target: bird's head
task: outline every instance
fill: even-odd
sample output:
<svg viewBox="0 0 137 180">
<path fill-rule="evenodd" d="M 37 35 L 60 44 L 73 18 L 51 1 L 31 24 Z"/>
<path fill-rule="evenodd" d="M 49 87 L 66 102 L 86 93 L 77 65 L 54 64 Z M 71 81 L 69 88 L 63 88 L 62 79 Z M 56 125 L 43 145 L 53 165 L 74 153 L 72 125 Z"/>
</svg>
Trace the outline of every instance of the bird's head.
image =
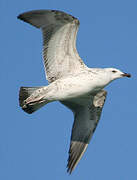
<svg viewBox="0 0 137 180">
<path fill-rule="evenodd" d="M 106 68 L 103 70 L 105 70 L 110 79 L 110 81 L 112 81 L 116 79 L 124 77 L 128 77 L 128 78 L 132 76 L 128 73 L 125 73 L 115 68 Z"/>
</svg>

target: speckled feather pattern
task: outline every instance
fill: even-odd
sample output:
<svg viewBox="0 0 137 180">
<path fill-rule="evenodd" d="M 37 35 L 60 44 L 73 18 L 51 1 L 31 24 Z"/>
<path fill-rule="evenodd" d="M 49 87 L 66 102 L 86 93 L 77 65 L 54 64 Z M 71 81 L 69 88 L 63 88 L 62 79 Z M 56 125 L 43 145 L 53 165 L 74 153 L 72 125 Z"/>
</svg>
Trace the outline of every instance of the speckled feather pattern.
<svg viewBox="0 0 137 180">
<path fill-rule="evenodd" d="M 61 11 L 51 10 L 39 10 L 37 11 L 32 11 L 19 15 L 18 18 L 22 20 L 31 24 L 32 25 L 38 27 L 36 28 L 41 28 L 43 35 L 43 54 L 44 64 L 46 71 L 46 75 L 47 79 L 50 83 L 62 77 L 62 76 L 66 76 L 69 74 L 73 74 L 79 72 L 83 67 L 84 69 L 85 65 L 79 56 L 76 49 L 76 38 L 79 24 L 79 20 L 72 16 L 65 13 Z"/>
<path fill-rule="evenodd" d="M 84 63 L 80 57 L 77 51 L 76 46 L 76 41 L 77 33 L 79 26 L 79 20 L 71 15 L 61 11 L 55 10 L 35 10 L 28 12 L 24 13 L 18 16 L 18 18 L 36 27 L 41 29 L 43 36 L 43 57 L 46 76 L 47 79 L 50 84 L 48 86 L 38 87 L 21 87 L 19 95 L 19 101 L 20 105 L 24 111 L 28 113 L 32 113 L 48 103 L 54 101 L 60 101 L 64 105 L 70 109 L 74 114 L 74 121 L 72 129 L 71 141 L 70 145 L 68 161 L 67 167 L 67 171 L 72 174 L 72 172 L 80 160 L 84 153 L 91 139 L 99 121 L 106 97 L 108 93 L 102 89 L 115 79 L 123 77 L 130 77 L 130 74 L 123 74 L 120 70 L 112 68 L 88 68 Z"/>
</svg>

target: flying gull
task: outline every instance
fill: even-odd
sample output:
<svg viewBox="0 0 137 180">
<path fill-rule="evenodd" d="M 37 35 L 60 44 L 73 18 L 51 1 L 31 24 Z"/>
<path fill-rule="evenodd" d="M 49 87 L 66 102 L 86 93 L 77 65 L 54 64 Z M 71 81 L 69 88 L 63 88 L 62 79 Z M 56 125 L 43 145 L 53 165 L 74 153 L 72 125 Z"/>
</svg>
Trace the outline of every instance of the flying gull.
<svg viewBox="0 0 137 180">
<path fill-rule="evenodd" d="M 68 159 L 67 170 L 70 174 L 72 172 L 80 160 L 87 147 L 92 136 L 95 130 L 101 115 L 102 110 L 107 94 L 107 93 L 103 88 L 111 82 L 116 79 L 123 77 L 130 77 L 130 74 L 124 73 L 117 69 L 113 68 L 88 68 L 84 63 L 80 57 L 77 51 L 76 46 L 76 41 L 77 33 L 79 25 L 79 20 L 72 16 L 61 11 L 55 10 L 35 10 L 18 15 L 18 18 L 42 30 L 43 38 L 43 54 L 44 64 L 46 75 L 49 85 L 40 87 L 21 87 L 19 94 L 19 101 L 20 105 L 24 111 L 30 114 L 34 112 L 40 108 L 48 103 L 55 101 L 60 101 L 64 105 L 70 109 L 74 114 L 74 121 L 73 125 Z"/>
</svg>

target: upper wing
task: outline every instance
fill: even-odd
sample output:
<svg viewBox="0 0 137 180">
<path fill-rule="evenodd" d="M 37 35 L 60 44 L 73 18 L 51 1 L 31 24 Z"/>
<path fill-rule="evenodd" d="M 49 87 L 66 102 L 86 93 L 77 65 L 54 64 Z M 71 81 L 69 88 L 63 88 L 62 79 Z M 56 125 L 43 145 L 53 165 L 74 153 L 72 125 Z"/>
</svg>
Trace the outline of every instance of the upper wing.
<svg viewBox="0 0 137 180">
<path fill-rule="evenodd" d="M 93 97 L 91 101 L 91 99 L 89 99 L 90 103 L 83 105 L 72 103 L 64 101 L 62 103 L 71 109 L 74 113 L 75 117 L 72 130 L 71 141 L 70 145 L 68 162 L 67 167 L 68 169 L 66 170 L 70 173 L 72 172 L 80 160 L 87 147 L 92 136 L 95 130 L 101 115 L 102 109 L 106 98 L 107 92 L 103 90 L 102 90 Z"/>
<path fill-rule="evenodd" d="M 34 26 L 38 28 L 41 28 L 43 33 L 43 53 L 44 63 L 46 71 L 46 76 L 48 81 L 51 82 L 60 78 L 67 75 L 69 73 L 74 73 L 81 70 L 85 66 L 83 62 L 79 56 L 76 49 L 76 38 L 79 25 L 79 20 L 74 17 L 61 11 L 51 10 L 36 10 L 28 12 L 22 14 L 18 16 L 18 18 L 24 21 L 29 23 Z"/>
</svg>

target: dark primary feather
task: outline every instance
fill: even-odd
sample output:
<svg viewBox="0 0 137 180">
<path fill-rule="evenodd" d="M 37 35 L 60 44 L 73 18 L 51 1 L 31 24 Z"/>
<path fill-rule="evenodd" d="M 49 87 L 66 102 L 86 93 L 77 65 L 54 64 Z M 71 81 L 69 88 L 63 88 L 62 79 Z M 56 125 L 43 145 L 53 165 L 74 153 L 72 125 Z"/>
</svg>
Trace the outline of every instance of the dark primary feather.
<svg viewBox="0 0 137 180">
<path fill-rule="evenodd" d="M 57 24 L 59 25 L 74 21 L 75 19 L 77 22 L 77 24 L 79 24 L 79 20 L 73 16 L 66 13 L 62 11 L 56 10 L 34 10 L 27 12 L 23 13 L 16 17 L 19 19 L 23 20 L 25 22 L 29 23 L 34 26 L 38 28 L 42 28 L 46 25 L 47 25 L 51 24 L 51 20 L 54 24 L 58 25 Z M 53 14 L 56 18 L 56 23 L 53 17 Z"/>
<path fill-rule="evenodd" d="M 35 10 L 33 11 L 27 12 L 19 15 L 18 18 L 36 27 L 41 29 L 43 34 L 43 56 L 47 79 L 50 83 L 71 73 L 72 74 L 79 72 L 85 66 L 83 62 L 79 56 L 76 49 L 76 41 L 77 33 L 79 25 L 79 20 L 76 18 L 68 14 L 61 11 L 53 10 Z"/>
<path fill-rule="evenodd" d="M 98 93 L 92 98 L 89 98 L 89 104 L 86 103 L 85 105 L 75 104 L 71 102 L 71 103 L 67 101 L 60 102 L 62 103 L 68 107 L 73 111 L 75 116 L 73 125 L 72 130 L 71 141 L 70 145 L 68 161 L 67 167 L 68 169 L 67 170 L 71 175 L 71 173 L 74 169 L 80 160 L 86 149 L 95 130 L 101 115 L 102 109 L 106 98 L 107 92 L 103 90 Z"/>
</svg>

